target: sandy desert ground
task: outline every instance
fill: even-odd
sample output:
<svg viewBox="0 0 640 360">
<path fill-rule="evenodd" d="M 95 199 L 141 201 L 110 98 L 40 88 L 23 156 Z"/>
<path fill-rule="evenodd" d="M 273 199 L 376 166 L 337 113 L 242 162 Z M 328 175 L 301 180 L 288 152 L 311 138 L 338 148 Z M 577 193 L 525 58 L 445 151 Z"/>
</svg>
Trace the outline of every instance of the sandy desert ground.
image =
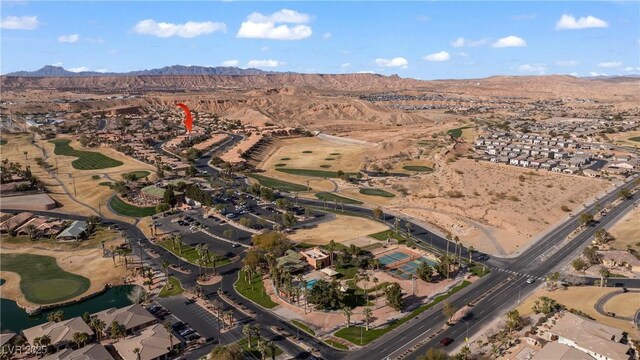
<svg viewBox="0 0 640 360">
<path fill-rule="evenodd" d="M 383 231 L 389 228 L 385 225 L 375 221 L 358 217 L 340 215 L 336 215 L 335 219 L 329 222 L 324 222 L 311 229 L 303 230 L 297 230 L 293 233 L 289 235 L 290 239 L 296 242 L 323 245 L 333 240 L 339 243 L 343 243 L 350 240 Z"/>
<path fill-rule="evenodd" d="M 585 286 L 587 287 L 570 287 L 566 290 L 547 291 L 546 289 L 539 289 L 534 294 L 522 302 L 517 308 L 522 316 L 527 316 L 532 314 L 532 306 L 535 300 L 541 296 L 547 296 L 566 306 L 568 308 L 574 308 L 582 311 L 595 319 L 600 323 L 628 331 L 631 337 L 637 338 L 640 337 L 640 331 L 634 328 L 631 322 L 601 315 L 593 308 L 598 299 L 606 294 L 613 292 L 620 292 L 620 289 L 595 287 Z M 629 312 L 627 306 L 631 300 L 625 294 L 614 298 L 605 305 L 605 311 L 612 311 L 618 314 L 624 314 Z M 640 305 L 637 294 L 630 294 L 636 296 L 635 305 L 635 310 Z"/>
</svg>

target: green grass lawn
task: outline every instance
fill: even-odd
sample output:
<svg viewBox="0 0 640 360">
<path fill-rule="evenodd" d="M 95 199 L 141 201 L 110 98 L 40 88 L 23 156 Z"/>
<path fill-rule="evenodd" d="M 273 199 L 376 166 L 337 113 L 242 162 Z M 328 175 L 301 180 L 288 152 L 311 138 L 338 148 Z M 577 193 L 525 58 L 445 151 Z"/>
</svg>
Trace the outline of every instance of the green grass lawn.
<svg viewBox="0 0 640 360">
<path fill-rule="evenodd" d="M 358 270 L 358 268 L 354 266 L 349 266 L 351 267 L 336 267 L 335 269 L 338 273 L 342 274 L 342 279 L 351 279 L 354 277 Z"/>
<path fill-rule="evenodd" d="M 315 331 L 312 329 L 307 325 L 297 320 L 291 320 L 291 322 L 294 326 L 299 328 L 309 334 L 313 336 L 315 336 Z"/>
<path fill-rule="evenodd" d="M 403 169 L 408 171 L 425 172 L 430 172 L 434 170 L 430 167 L 424 166 L 415 166 L 409 165 L 407 166 L 403 166 Z"/>
<path fill-rule="evenodd" d="M 328 178 L 338 178 L 338 172 L 336 171 L 319 170 L 305 169 L 275 169 L 278 171 L 294 175 L 306 176 Z M 359 174 L 356 172 L 345 172 L 345 176 L 356 176 Z"/>
<path fill-rule="evenodd" d="M 135 171 L 128 173 L 122 174 L 123 178 L 124 177 L 130 174 L 134 174 L 136 178 L 136 180 L 147 177 L 148 176 L 151 174 L 150 171 L 142 170 L 144 171 Z"/>
<path fill-rule="evenodd" d="M 103 169 L 121 166 L 124 163 L 106 156 L 98 152 L 75 150 L 69 144 L 71 140 L 50 140 L 49 142 L 55 144 L 54 152 L 56 155 L 60 155 L 77 157 L 77 159 L 71 162 L 74 169 L 83 170 L 88 170 Z"/>
<path fill-rule="evenodd" d="M 275 190 L 290 191 L 306 191 L 311 189 L 303 185 L 296 184 L 276 179 L 256 174 L 249 174 L 248 176 L 255 179 L 263 186 L 271 188 Z"/>
<path fill-rule="evenodd" d="M 104 181 L 106 182 L 101 182 L 97 185 L 109 187 L 111 189 L 113 189 L 113 183 L 109 181 Z"/>
<path fill-rule="evenodd" d="M 20 287 L 23 294 L 28 301 L 38 304 L 49 304 L 64 301 L 80 295 L 86 292 L 89 288 L 90 284 L 90 280 L 82 276 L 64 271 L 58 266 L 55 257 L 30 254 L 16 254 L 2 253 L 0 256 L 0 270 L 5 271 L 10 271 L 16 273 L 20 276 Z"/>
<path fill-rule="evenodd" d="M 258 342 L 256 337 L 252 337 L 251 347 L 249 347 L 248 338 L 243 338 L 236 343 L 241 347 L 244 352 L 248 353 L 248 356 L 244 358 L 261 359 L 263 358 L 258 348 L 257 345 Z M 280 347 L 276 346 L 275 349 L 275 354 L 271 354 L 267 349 L 267 356 L 263 357 L 266 359 L 271 359 L 272 355 L 276 357 L 284 353 Z"/>
<path fill-rule="evenodd" d="M 125 216 L 132 217 L 143 217 L 150 216 L 156 214 L 155 207 L 140 207 L 129 204 L 120 199 L 118 196 L 113 196 L 110 201 L 110 206 L 112 210 L 118 214 Z"/>
<path fill-rule="evenodd" d="M 316 198 L 330 202 L 334 202 L 335 201 L 339 203 L 350 204 L 363 204 L 360 201 L 337 195 L 333 193 L 327 192 L 320 192 L 315 194 Z"/>
<path fill-rule="evenodd" d="M 636 142 L 640 142 L 640 136 L 636 136 L 636 137 L 629 138 L 628 140 Z"/>
<path fill-rule="evenodd" d="M 393 229 L 389 229 L 384 231 L 368 235 L 368 236 L 381 241 L 385 241 L 389 238 L 391 238 L 395 239 L 399 241 L 406 241 L 405 237 L 401 235 L 396 233 Z"/>
<path fill-rule="evenodd" d="M 340 350 L 346 350 L 350 349 L 346 346 L 340 343 L 330 339 L 323 340 L 323 341 L 330 346 Z"/>
<path fill-rule="evenodd" d="M 480 264 L 474 264 L 474 265 L 470 267 L 469 271 L 473 274 L 479 277 L 482 277 L 486 275 L 490 272 L 490 269 Z"/>
<path fill-rule="evenodd" d="M 199 256 L 195 248 L 184 243 L 182 245 L 182 250 L 180 253 L 180 248 L 176 247 L 174 250 L 171 240 L 167 238 L 157 243 L 157 244 L 163 247 L 177 256 L 180 257 L 197 266 L 197 263 Z M 231 260 L 218 255 L 211 252 L 211 257 L 216 256 L 216 268 L 222 266 L 229 264 Z M 213 268 L 212 262 L 207 268 Z"/>
<path fill-rule="evenodd" d="M 463 127 L 451 129 L 447 131 L 447 134 L 450 134 L 452 137 L 456 139 L 462 136 L 462 130 L 467 129 L 472 127 L 469 126 L 465 126 Z"/>
<path fill-rule="evenodd" d="M 165 285 L 160 292 L 158 296 L 163 298 L 165 297 L 169 297 L 178 295 L 182 294 L 184 290 L 181 285 L 180 281 L 176 278 L 172 276 L 170 276 L 167 283 Z M 168 285 L 172 285 L 170 289 Z"/>
<path fill-rule="evenodd" d="M 366 330 L 360 326 L 352 326 L 347 328 L 343 328 L 337 331 L 334 336 L 342 338 L 356 345 L 365 345 L 392 330 L 403 324 L 411 319 L 436 305 L 442 301 L 448 298 L 470 284 L 468 281 L 463 281 L 461 284 L 453 288 L 447 293 L 437 297 L 431 302 L 417 308 L 406 316 L 391 324 L 385 327 L 381 328 Z M 362 343 L 360 342 L 361 330 L 362 332 Z"/>
<path fill-rule="evenodd" d="M 238 279 L 234 285 L 237 292 L 252 301 L 266 308 L 272 308 L 278 305 L 278 304 L 271 300 L 269 296 L 265 294 L 263 281 L 260 274 L 255 274 L 250 282 L 246 280 L 244 272 L 240 271 L 238 275 Z"/>
<path fill-rule="evenodd" d="M 364 195 L 377 196 L 389 198 L 395 197 L 395 195 L 394 194 L 389 192 L 382 189 L 370 188 L 360 188 L 359 192 Z"/>
</svg>

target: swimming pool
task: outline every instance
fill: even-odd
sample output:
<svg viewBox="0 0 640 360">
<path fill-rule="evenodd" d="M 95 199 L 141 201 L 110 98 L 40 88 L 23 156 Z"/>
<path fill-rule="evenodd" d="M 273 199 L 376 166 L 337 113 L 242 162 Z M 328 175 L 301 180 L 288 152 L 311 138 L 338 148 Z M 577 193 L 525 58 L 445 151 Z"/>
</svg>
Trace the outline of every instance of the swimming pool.
<svg viewBox="0 0 640 360">
<path fill-rule="evenodd" d="M 307 282 L 307 289 L 309 289 L 310 290 L 315 284 L 318 280 L 316 279 L 312 279 Z"/>
</svg>

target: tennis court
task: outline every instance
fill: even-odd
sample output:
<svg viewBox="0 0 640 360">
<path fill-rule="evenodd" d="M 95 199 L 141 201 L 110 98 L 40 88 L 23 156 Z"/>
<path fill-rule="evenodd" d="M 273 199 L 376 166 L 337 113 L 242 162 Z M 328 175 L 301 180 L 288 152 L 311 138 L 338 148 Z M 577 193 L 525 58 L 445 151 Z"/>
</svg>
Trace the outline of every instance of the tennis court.
<svg viewBox="0 0 640 360">
<path fill-rule="evenodd" d="M 411 279 L 417 273 L 417 269 L 425 262 L 431 266 L 435 266 L 436 262 L 430 259 L 424 257 L 420 257 L 420 258 L 410 261 L 404 263 L 396 267 L 389 270 L 390 273 L 395 276 L 406 280 Z M 409 256 L 405 256 L 405 258 Z"/>
<path fill-rule="evenodd" d="M 388 267 L 392 266 L 396 263 L 400 262 L 408 258 L 410 256 L 406 254 L 401 252 L 395 252 L 388 254 L 384 255 L 378 259 L 383 266 Z"/>
</svg>

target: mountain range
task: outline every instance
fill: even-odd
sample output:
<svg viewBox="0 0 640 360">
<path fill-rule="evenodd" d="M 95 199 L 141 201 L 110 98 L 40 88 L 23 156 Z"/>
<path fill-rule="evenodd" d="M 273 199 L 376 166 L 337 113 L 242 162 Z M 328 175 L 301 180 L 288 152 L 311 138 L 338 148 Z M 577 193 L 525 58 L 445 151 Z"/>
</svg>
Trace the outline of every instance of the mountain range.
<svg viewBox="0 0 640 360">
<path fill-rule="evenodd" d="M 46 65 L 40 69 L 33 71 L 19 71 L 6 74 L 4 76 L 39 77 L 78 77 L 101 76 L 151 76 L 174 75 L 225 75 L 229 76 L 240 75 L 253 75 L 276 74 L 281 72 L 271 72 L 253 68 L 244 69 L 236 67 L 220 67 L 190 66 L 176 65 L 163 67 L 158 69 L 142 70 L 121 73 L 113 72 L 102 72 L 90 71 L 74 72 L 67 70 L 60 66 Z"/>
</svg>

